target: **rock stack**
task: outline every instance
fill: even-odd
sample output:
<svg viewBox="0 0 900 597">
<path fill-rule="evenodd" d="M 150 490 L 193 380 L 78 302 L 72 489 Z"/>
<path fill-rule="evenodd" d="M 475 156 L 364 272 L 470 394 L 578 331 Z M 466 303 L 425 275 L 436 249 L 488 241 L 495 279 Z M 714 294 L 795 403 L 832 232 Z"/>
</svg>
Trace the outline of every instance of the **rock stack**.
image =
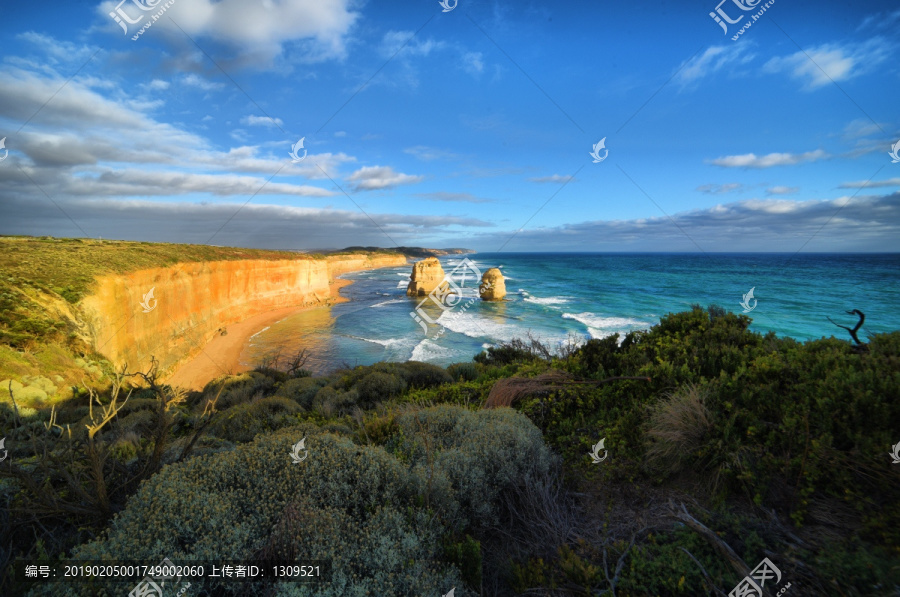
<svg viewBox="0 0 900 597">
<path fill-rule="evenodd" d="M 479 291 L 480 299 L 488 301 L 498 301 L 503 299 L 506 294 L 505 282 L 501 271 L 497 268 L 490 268 L 483 274 Z"/>
<path fill-rule="evenodd" d="M 421 261 L 414 263 L 410 280 L 407 289 L 407 295 L 413 297 L 427 295 L 441 284 L 445 275 L 440 262 L 436 257 L 430 257 Z"/>
</svg>

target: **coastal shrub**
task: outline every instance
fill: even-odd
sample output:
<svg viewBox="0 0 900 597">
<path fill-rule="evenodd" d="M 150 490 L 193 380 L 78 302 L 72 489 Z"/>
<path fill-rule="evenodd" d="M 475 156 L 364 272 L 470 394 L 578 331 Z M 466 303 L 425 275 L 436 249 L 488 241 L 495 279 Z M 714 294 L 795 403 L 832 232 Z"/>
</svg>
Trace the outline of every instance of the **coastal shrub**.
<svg viewBox="0 0 900 597">
<path fill-rule="evenodd" d="M 455 594 L 468 595 L 458 572 L 454 567 L 440 562 L 439 540 L 441 528 L 436 519 L 421 511 L 403 511 L 392 505 L 378 507 L 363 522 L 351 516 L 338 507 L 313 507 L 305 501 L 293 506 L 289 516 L 284 516 L 273 534 L 274 543 L 287 553 L 290 560 L 331 559 L 334 572 L 331 583 L 313 587 L 292 583 L 281 583 L 275 594 L 281 597 L 315 596 L 320 597 L 342 597 L 346 595 L 441 595 L 456 587 Z"/>
<path fill-rule="evenodd" d="M 403 377 L 410 388 L 428 388 L 454 382 L 452 376 L 444 369 L 433 364 L 415 361 L 409 361 L 400 364 L 399 373 Z"/>
<path fill-rule="evenodd" d="M 447 367 L 447 371 L 456 382 L 465 381 L 473 381 L 477 379 L 479 375 L 478 367 L 474 362 L 453 363 Z"/>
<path fill-rule="evenodd" d="M 318 391 L 312 402 L 312 410 L 321 414 L 327 417 L 334 416 L 340 416 L 351 413 L 357 406 L 359 399 L 359 394 L 355 389 L 347 391 L 339 391 L 330 386 L 325 386 Z"/>
<path fill-rule="evenodd" d="M 499 346 L 492 346 L 474 357 L 475 362 L 486 365 L 496 365 L 500 366 L 520 362 L 526 362 L 534 360 L 537 358 L 531 351 L 518 345 L 512 345 L 502 344 Z"/>
<path fill-rule="evenodd" d="M 311 410 L 314 398 L 320 389 L 329 383 L 329 379 L 324 377 L 303 377 L 288 380 L 281 385 L 275 392 L 275 396 L 283 396 L 292 399 L 305 409 Z"/>
<path fill-rule="evenodd" d="M 485 529 L 499 521 L 501 496 L 516 485 L 528 483 L 538 475 L 546 474 L 557 462 L 544 443 L 541 433 L 527 417 L 509 408 L 501 408 L 474 412 L 458 406 L 441 405 L 401 415 L 395 420 L 400 432 L 387 445 L 410 465 L 429 504 L 454 527 Z"/>
<path fill-rule="evenodd" d="M 613 375 L 609 372 L 615 371 L 618 367 L 619 356 L 626 350 L 628 345 L 623 342 L 624 347 L 620 347 L 618 332 L 600 339 L 593 339 L 589 340 L 575 352 L 575 360 L 578 365 L 578 373 L 587 376 L 603 377 Z M 626 338 L 630 335 L 633 340 L 633 335 L 629 334 Z"/>
<path fill-rule="evenodd" d="M 296 418 L 292 416 L 304 410 L 295 402 L 287 398 L 277 396 L 263 399 L 253 402 L 243 403 L 220 412 L 210 426 L 210 434 L 234 442 L 248 442 L 259 434 L 275 430 L 296 423 Z"/>
<path fill-rule="evenodd" d="M 218 561 L 225 553 L 234 560 L 290 552 L 294 557 L 333 559 L 334 577 L 331 585 L 287 585 L 276 588 L 279 595 L 406 595 L 444 594 L 456 585 L 458 594 L 466 595 L 456 569 L 440 561 L 442 529 L 432 515 L 404 507 L 409 501 L 407 470 L 382 448 L 358 446 L 348 439 L 321 432 L 308 423 L 257 437 L 253 442 L 210 456 L 201 456 L 167 467 L 143 485 L 124 510 L 116 516 L 103 537 L 73 549 L 73 559 L 116 559 L 127 553 L 130 559 L 156 562 L 162 559 Z M 103 595 L 98 585 L 51 583 L 33 591 L 30 595 Z M 309 455 L 301 464 L 294 464 L 289 456 L 293 443 L 304 436 Z M 265 587 L 229 583 L 219 589 L 239 591 L 243 595 L 263 595 Z"/>
<path fill-rule="evenodd" d="M 268 396 L 276 383 L 274 379 L 259 372 L 254 371 L 237 376 L 233 376 L 224 380 L 217 380 L 208 384 L 203 393 L 204 397 L 213 398 L 219 391 L 224 382 L 225 387 L 221 394 L 217 403 L 217 409 L 222 410 L 233 406 L 251 401 L 256 396 Z M 202 399 L 198 404 L 205 404 L 206 400 Z"/>
<path fill-rule="evenodd" d="M 368 374 L 364 377 L 356 384 L 355 388 L 358 393 L 360 405 L 364 407 L 370 407 L 378 402 L 386 401 L 391 398 L 400 395 L 406 388 L 406 383 L 400 376 L 375 371 Z"/>
</svg>

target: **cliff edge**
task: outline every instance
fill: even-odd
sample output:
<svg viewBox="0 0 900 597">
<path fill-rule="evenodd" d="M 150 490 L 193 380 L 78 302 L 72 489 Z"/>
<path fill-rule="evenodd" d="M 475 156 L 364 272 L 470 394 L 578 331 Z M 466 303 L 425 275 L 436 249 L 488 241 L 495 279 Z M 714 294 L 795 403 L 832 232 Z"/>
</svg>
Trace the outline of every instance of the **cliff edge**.
<svg viewBox="0 0 900 597">
<path fill-rule="evenodd" d="M 350 255 L 344 254 L 316 259 L 294 260 L 254 260 L 181 263 L 171 267 L 146 269 L 124 274 L 98 277 L 95 291 L 81 301 L 82 312 L 87 322 L 91 346 L 118 366 L 127 362 L 130 371 L 147 368 L 152 355 L 159 361 L 159 371 L 166 372 L 195 355 L 226 326 L 245 320 L 261 313 L 292 307 L 307 307 L 331 304 L 333 299 L 331 287 L 336 276 L 346 272 L 407 264 L 404 255 Z"/>
</svg>

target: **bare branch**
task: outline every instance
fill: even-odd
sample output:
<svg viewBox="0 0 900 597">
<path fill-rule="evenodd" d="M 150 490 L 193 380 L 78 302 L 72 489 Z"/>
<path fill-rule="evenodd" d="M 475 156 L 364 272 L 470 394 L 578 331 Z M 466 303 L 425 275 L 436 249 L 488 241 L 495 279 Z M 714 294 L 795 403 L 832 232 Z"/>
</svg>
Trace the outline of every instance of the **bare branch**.
<svg viewBox="0 0 900 597">
<path fill-rule="evenodd" d="M 857 335 L 858 330 L 861 328 L 865 320 L 865 314 L 857 309 L 851 311 L 847 311 L 848 314 L 856 314 L 859 318 L 858 322 L 854 328 L 850 328 L 836 323 L 829 317 L 826 318 L 836 326 L 848 331 L 857 346 L 866 345 L 860 341 Z"/>
</svg>

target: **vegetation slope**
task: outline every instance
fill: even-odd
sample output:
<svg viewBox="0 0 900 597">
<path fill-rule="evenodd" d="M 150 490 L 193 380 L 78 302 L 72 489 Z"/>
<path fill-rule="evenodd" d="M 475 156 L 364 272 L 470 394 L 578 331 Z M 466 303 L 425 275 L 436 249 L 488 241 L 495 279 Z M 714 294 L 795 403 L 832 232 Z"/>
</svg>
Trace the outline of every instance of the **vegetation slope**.
<svg viewBox="0 0 900 597">
<path fill-rule="evenodd" d="M 650 330 L 573 345 L 555 355 L 534 341 L 514 341 L 446 369 L 415 362 L 341 368 L 326 376 L 312 377 L 302 369 L 303 358 L 272 359 L 251 373 L 214 380 L 202 391 L 187 394 L 157 383 L 152 370 L 129 379 L 110 371 L 111 388 L 77 395 L 52 410 L 1 411 L 9 458 L 0 468 L 4 514 L 1 558 L 80 559 L 203 560 L 217 556 L 272 561 L 331 560 L 331 584 L 206 584 L 198 595 L 444 595 L 453 587 L 456 595 L 724 595 L 765 557 L 781 570 L 780 584 L 765 589 L 790 595 L 900 595 L 900 470 L 888 454 L 900 427 L 900 332 L 873 336 L 864 351 L 835 338 L 803 342 L 750 332 L 749 317 L 696 307 L 666 316 Z M 54 584 L 32 589 L 30 595 L 93 595 L 122 590 L 97 584 Z M 302 438 L 309 457 L 296 464 L 289 454 Z M 600 464 L 587 455 L 603 439 Z M 23 594 L 7 580 L 0 594 Z"/>
</svg>

